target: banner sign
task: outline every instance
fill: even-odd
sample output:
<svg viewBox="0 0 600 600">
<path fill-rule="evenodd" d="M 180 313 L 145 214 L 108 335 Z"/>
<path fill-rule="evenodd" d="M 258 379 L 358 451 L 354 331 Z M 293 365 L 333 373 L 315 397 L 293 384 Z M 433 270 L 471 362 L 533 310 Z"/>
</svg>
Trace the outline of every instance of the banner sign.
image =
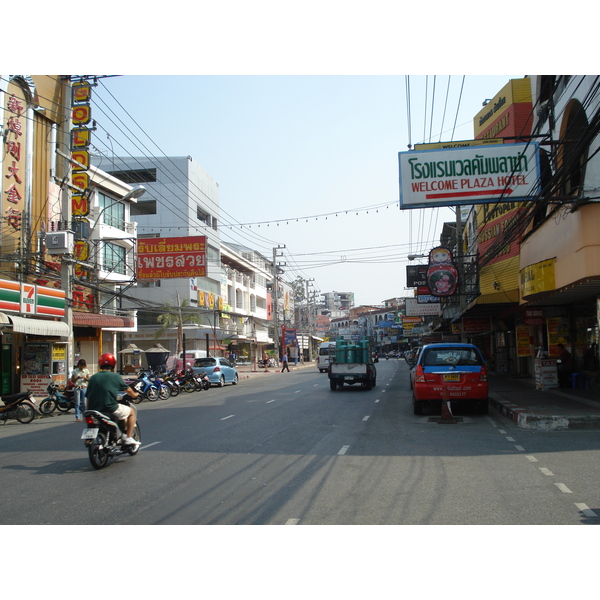
<svg viewBox="0 0 600 600">
<path fill-rule="evenodd" d="M 421 151 L 399 152 L 400 196 L 400 208 L 404 209 L 486 203 L 523 201 L 538 196 L 540 188 L 540 168 L 538 143 L 531 142 Z"/>
<path fill-rule="evenodd" d="M 138 280 L 143 279 L 185 278 L 200 277 L 206 277 L 206 236 L 188 236 L 186 237 L 164 238 L 143 238 L 137 240 L 138 256 L 137 262 L 138 266 L 137 275 Z"/>
<path fill-rule="evenodd" d="M 428 268 L 428 265 L 408 265 L 406 268 L 406 287 L 420 287 L 427 286 L 427 281 L 426 277 Z"/>
</svg>

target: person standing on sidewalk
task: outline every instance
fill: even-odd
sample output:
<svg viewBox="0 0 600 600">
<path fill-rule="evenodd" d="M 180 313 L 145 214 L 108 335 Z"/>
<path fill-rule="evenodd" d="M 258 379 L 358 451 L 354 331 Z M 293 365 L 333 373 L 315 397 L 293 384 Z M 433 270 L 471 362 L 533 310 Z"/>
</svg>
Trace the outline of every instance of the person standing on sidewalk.
<svg viewBox="0 0 600 600">
<path fill-rule="evenodd" d="M 570 387 L 571 374 L 573 370 L 573 360 L 572 356 L 562 343 L 558 343 L 558 371 L 559 387 Z"/>
<path fill-rule="evenodd" d="M 91 374 L 87 368 L 86 360 L 80 359 L 72 373 L 71 380 L 74 386 L 75 416 L 75 421 L 80 421 L 85 411 L 85 399 L 88 382 Z"/>
<path fill-rule="evenodd" d="M 284 351 L 283 354 L 282 359 L 282 363 L 283 365 L 281 370 L 282 374 L 286 369 L 288 373 L 290 372 L 289 368 L 287 351 Z"/>
</svg>

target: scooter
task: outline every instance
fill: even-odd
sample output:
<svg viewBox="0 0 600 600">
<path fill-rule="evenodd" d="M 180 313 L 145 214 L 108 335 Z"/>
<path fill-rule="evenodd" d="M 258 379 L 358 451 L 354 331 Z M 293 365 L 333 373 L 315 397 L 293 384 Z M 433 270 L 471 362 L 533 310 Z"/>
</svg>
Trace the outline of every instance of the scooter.
<svg viewBox="0 0 600 600">
<path fill-rule="evenodd" d="M 59 387 L 55 382 L 51 382 L 47 387 L 48 397 L 41 401 L 39 409 L 41 414 L 47 416 L 51 414 L 56 410 L 65 413 L 75 406 L 74 393 L 65 391 L 64 393 L 59 392 Z"/>
<path fill-rule="evenodd" d="M 10 395 L 6 395 L 1 398 L 5 405 L 0 407 L 0 420 L 5 423 L 10 419 L 15 419 L 21 423 L 29 423 L 34 419 L 36 412 L 35 400 L 32 396 L 31 392 L 27 391 Z"/>
<path fill-rule="evenodd" d="M 146 372 L 142 371 L 136 380 L 130 380 L 129 383 L 132 388 L 135 386 L 136 391 L 140 392 L 136 399 L 131 399 L 132 403 L 138 404 L 145 398 L 153 402 L 159 399 L 159 387 L 153 383 Z"/>
<path fill-rule="evenodd" d="M 93 467 L 98 470 L 103 468 L 107 465 L 110 458 L 126 454 L 134 456 L 138 453 L 140 446 L 125 444 L 125 421 L 114 421 L 99 411 L 91 410 L 86 410 L 84 414 L 86 429 L 82 432 L 81 439 L 85 440 L 85 447 L 87 448 L 90 461 Z M 141 441 L 140 427 L 136 421 L 132 437 L 137 441 Z M 128 405 L 131 399 L 127 395 L 117 401 Z"/>
</svg>

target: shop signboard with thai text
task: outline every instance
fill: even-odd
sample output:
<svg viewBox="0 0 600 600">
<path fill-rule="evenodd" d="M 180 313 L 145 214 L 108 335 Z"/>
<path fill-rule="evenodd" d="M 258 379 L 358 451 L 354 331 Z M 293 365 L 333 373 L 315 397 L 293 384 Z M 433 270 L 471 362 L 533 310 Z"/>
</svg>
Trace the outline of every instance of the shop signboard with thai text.
<svg viewBox="0 0 600 600">
<path fill-rule="evenodd" d="M 138 253 L 137 270 L 137 280 L 148 279 L 182 278 L 205 277 L 207 272 L 206 263 L 206 236 L 188 236 L 186 237 L 162 238 L 146 238 L 137 240 Z"/>
<path fill-rule="evenodd" d="M 404 209 L 498 202 L 517 202 L 535 198 L 539 194 L 540 168 L 538 144 L 532 142 L 421 151 L 399 152 L 400 193 L 400 208 Z"/>
</svg>

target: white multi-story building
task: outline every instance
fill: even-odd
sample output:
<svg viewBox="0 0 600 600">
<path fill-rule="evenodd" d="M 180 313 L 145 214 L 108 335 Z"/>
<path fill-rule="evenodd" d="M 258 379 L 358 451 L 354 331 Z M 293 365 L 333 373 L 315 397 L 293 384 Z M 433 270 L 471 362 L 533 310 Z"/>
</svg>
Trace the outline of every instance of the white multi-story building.
<svg viewBox="0 0 600 600">
<path fill-rule="evenodd" d="M 97 160 L 109 174 L 129 184 L 143 186 L 147 191 L 131 209 L 131 220 L 136 222 L 138 238 L 170 238 L 202 236 L 206 238 L 206 277 L 140 279 L 135 287 L 127 290 L 122 299 L 123 305 L 139 308 L 138 331 L 124 335 L 124 343 L 134 343 L 142 349 L 159 342 L 173 354 L 176 350 L 179 335 L 175 326 L 156 336 L 161 327 L 157 320 L 168 304 L 173 310 L 184 306 L 183 330 L 185 350 L 203 350 L 222 355 L 233 353 L 248 361 L 262 357 L 262 347 L 273 342 L 269 327 L 271 308 L 268 284 L 272 279 L 272 264 L 252 249 L 232 244 L 223 244 L 220 235 L 221 214 L 218 183 L 190 157 L 166 157 L 162 158 L 118 158 Z"/>
</svg>

